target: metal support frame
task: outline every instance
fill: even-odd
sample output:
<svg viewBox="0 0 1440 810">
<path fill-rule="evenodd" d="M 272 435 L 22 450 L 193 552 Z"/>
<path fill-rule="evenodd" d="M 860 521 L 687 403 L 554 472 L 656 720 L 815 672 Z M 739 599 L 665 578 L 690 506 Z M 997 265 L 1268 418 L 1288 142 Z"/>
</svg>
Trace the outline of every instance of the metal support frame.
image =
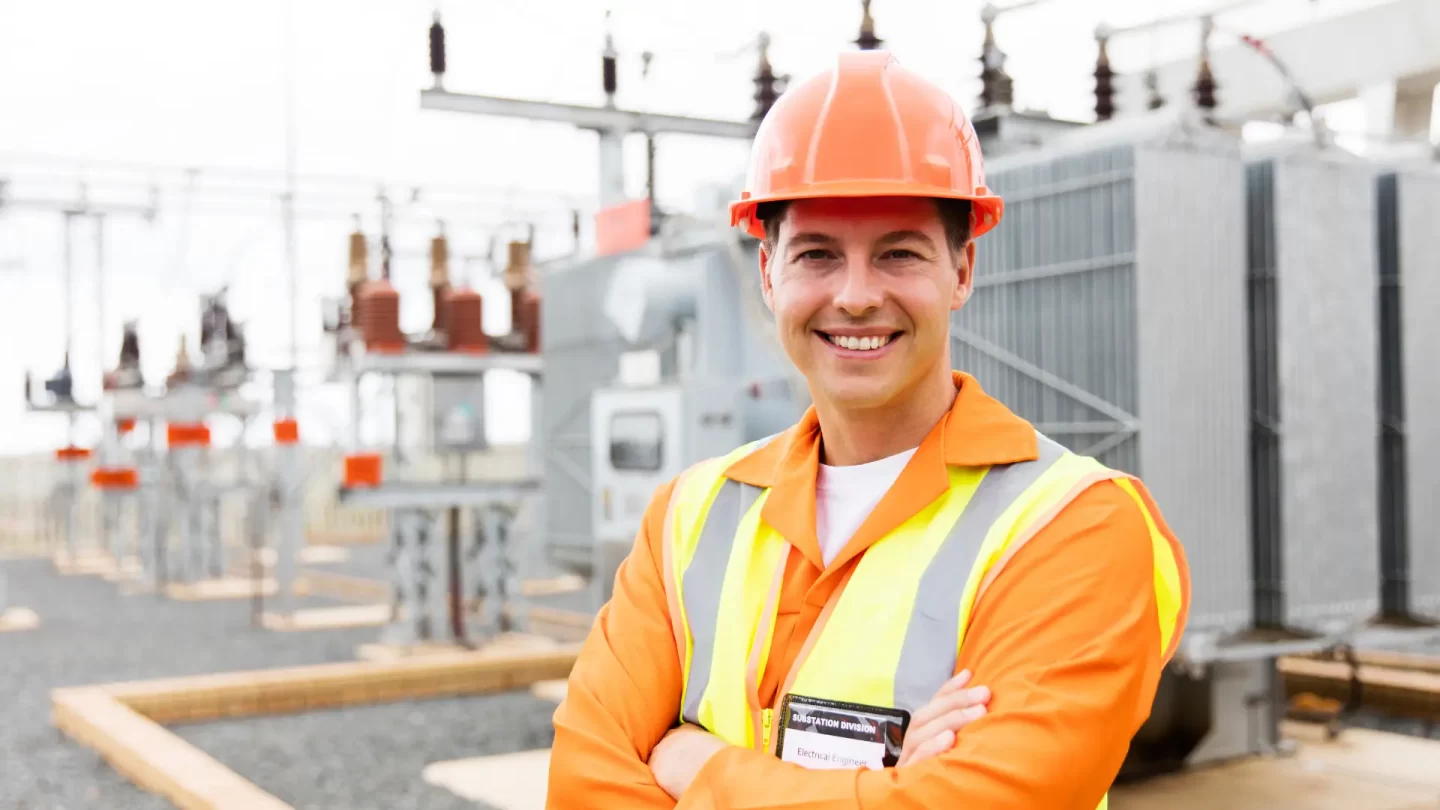
<svg viewBox="0 0 1440 810">
<path fill-rule="evenodd" d="M 502 632 L 511 629 L 509 599 L 517 593 L 512 525 L 520 502 L 540 500 L 541 480 L 531 475 L 499 481 L 466 481 L 462 480 L 445 482 L 387 481 L 375 487 L 339 488 L 337 495 L 340 504 L 391 511 L 391 547 L 388 557 L 394 590 L 391 621 L 380 633 L 383 643 L 403 645 L 435 640 L 439 617 L 449 612 L 453 642 L 468 647 L 466 595 L 497 595 L 488 629 Z M 356 431 L 353 447 L 359 449 L 360 385 L 365 374 L 386 374 L 398 383 L 399 376 L 482 376 L 493 369 L 515 371 L 539 378 L 545 362 L 536 354 L 494 352 L 483 355 L 414 351 L 393 355 L 365 353 L 343 361 L 337 375 L 348 382 Z M 480 578 L 470 574 L 471 585 L 465 585 L 464 561 L 487 557 Z M 540 422 L 536 418 L 532 438 L 532 464 L 540 460 Z M 461 512 L 471 513 L 474 532 L 468 540 L 460 535 Z M 532 407 L 539 412 L 540 385 L 532 386 Z M 442 572 L 448 573 L 449 587 L 445 587 Z"/>
<path fill-rule="evenodd" d="M 1087 454 L 1096 454 L 1112 448 L 1139 431 L 1140 423 L 1138 417 L 1086 390 L 1026 361 L 1018 356 L 968 330 L 951 325 L 951 339 L 973 348 L 1038 382 L 1080 403 L 1114 419 L 1115 423 L 1104 428 L 1115 431 L 1113 435 L 1100 444 L 1087 450 Z M 1112 439 L 1115 443 L 1103 446 Z"/>
<path fill-rule="evenodd" d="M 757 121 L 729 121 L 623 110 L 610 105 L 594 107 L 491 96 L 456 93 L 437 88 L 421 90 L 420 107 L 426 109 L 570 124 L 580 129 L 595 131 L 599 136 L 601 204 L 606 207 L 625 200 L 623 141 L 631 133 L 643 133 L 649 136 L 664 133 L 751 140 L 758 126 Z"/>
</svg>

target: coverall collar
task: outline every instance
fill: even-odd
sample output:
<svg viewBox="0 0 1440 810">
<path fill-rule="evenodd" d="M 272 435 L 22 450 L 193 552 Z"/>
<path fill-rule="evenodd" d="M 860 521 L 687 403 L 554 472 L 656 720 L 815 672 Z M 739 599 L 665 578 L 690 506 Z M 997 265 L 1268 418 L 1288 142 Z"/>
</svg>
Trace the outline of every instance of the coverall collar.
<svg viewBox="0 0 1440 810">
<path fill-rule="evenodd" d="M 733 463 L 725 472 L 727 478 L 771 490 L 761 512 L 762 519 L 795 547 L 818 569 L 825 569 L 825 576 L 831 575 L 949 489 L 948 465 L 976 467 L 1038 459 L 1038 441 L 1033 427 L 986 393 L 972 375 L 956 371 L 953 376 L 959 390 L 950 410 L 928 434 L 900 476 L 827 569 L 823 563 L 816 532 L 816 488 L 821 444 L 819 420 L 812 405 L 798 423 L 764 446 Z"/>
</svg>

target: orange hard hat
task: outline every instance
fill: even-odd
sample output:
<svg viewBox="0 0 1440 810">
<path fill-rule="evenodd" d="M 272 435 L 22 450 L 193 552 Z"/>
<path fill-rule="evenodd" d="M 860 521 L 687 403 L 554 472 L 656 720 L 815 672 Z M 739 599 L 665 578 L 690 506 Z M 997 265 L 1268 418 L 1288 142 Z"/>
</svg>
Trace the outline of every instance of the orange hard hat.
<svg viewBox="0 0 1440 810">
<path fill-rule="evenodd" d="M 825 197 L 910 196 L 970 200 L 972 204 L 972 237 L 981 235 L 1000 222 L 1004 201 L 986 188 L 981 150 L 973 126 L 959 104 L 942 89 L 901 66 L 891 53 L 883 51 L 841 52 L 836 67 L 808 79 L 784 93 L 761 122 L 754 141 L 746 191 L 731 206 L 731 225 L 741 225 L 752 235 L 763 239 L 765 229 L 754 213 L 759 203 Z"/>
</svg>

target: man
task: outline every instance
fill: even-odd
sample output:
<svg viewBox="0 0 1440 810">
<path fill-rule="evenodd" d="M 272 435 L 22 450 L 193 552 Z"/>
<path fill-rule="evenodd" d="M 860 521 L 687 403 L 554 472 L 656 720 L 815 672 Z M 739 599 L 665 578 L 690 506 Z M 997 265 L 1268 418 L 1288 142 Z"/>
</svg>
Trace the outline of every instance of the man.
<svg viewBox="0 0 1440 810">
<path fill-rule="evenodd" d="M 970 294 L 977 238 L 1000 221 L 1003 203 L 987 190 L 974 130 L 955 101 L 881 52 L 858 52 L 786 93 L 759 127 L 746 191 L 731 217 L 761 240 L 759 277 L 786 352 L 808 382 L 814 405 L 791 430 L 695 466 L 656 492 L 632 552 L 617 574 L 614 598 L 598 615 L 556 714 L 548 798 L 550 808 L 1094 808 L 1102 806 L 1134 733 L 1148 715 L 1160 675 L 1184 629 L 1190 591 L 1183 552 L 1140 482 L 1059 447 L 983 391 L 975 378 L 950 370 L 949 319 Z"/>
</svg>

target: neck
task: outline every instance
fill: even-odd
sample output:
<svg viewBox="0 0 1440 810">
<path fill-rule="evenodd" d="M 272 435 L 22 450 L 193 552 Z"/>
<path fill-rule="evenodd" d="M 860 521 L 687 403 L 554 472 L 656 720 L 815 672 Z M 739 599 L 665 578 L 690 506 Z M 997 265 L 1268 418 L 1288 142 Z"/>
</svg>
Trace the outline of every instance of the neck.
<svg viewBox="0 0 1440 810">
<path fill-rule="evenodd" d="M 814 400 L 822 438 L 820 462 L 833 466 L 847 466 L 875 461 L 917 447 L 951 408 L 958 390 L 948 367 L 942 373 L 927 375 L 923 381 L 881 406 L 866 408 L 845 408 L 819 398 Z"/>
</svg>

